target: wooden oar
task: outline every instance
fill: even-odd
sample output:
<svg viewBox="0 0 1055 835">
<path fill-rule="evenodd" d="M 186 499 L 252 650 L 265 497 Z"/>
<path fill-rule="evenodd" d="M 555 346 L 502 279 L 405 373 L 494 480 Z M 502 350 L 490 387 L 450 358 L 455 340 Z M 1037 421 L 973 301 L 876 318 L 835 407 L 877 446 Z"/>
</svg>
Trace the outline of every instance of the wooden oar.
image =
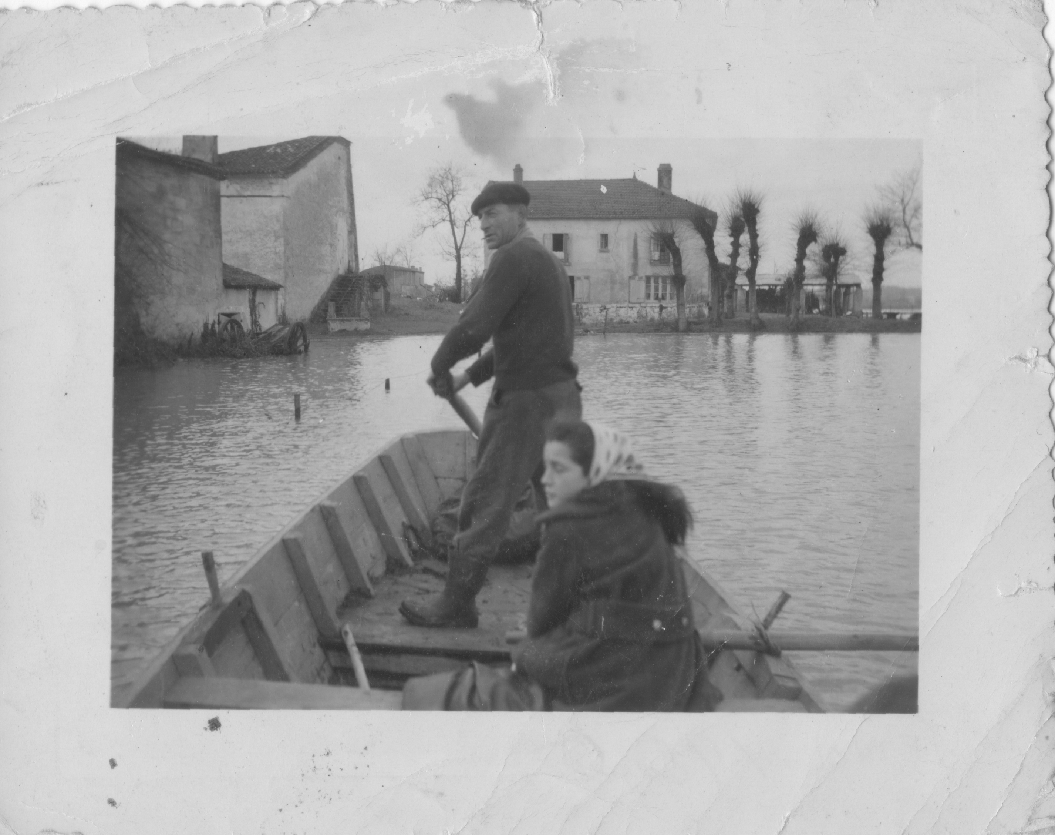
<svg viewBox="0 0 1055 835">
<path fill-rule="evenodd" d="M 795 632 L 768 632 L 768 637 L 773 646 L 782 651 L 918 651 L 919 645 L 918 636 L 913 634 L 869 633 L 817 633 Z M 735 630 L 716 630 L 699 633 L 706 649 L 726 649 L 766 651 L 767 647 L 756 634 Z"/>
<path fill-rule="evenodd" d="M 459 394 L 455 393 L 448 399 L 452 407 L 466 424 L 472 434 L 479 439 L 482 427 L 479 419 L 471 408 Z"/>
<path fill-rule="evenodd" d="M 781 651 L 811 651 L 824 652 L 847 651 L 918 651 L 918 635 L 879 633 L 830 633 L 768 632 L 768 636 L 775 648 Z M 704 647 L 709 650 L 744 650 L 766 652 L 770 650 L 756 634 L 733 630 L 718 630 L 699 633 Z M 510 630 L 504 635 L 507 643 L 518 643 L 526 638 L 526 630 Z"/>
</svg>

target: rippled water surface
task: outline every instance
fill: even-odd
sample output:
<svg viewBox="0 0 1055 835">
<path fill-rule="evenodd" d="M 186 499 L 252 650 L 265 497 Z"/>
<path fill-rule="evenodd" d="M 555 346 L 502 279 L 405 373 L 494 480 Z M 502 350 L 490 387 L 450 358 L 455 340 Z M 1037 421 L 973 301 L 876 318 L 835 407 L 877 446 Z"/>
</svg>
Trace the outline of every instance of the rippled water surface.
<svg viewBox="0 0 1055 835">
<path fill-rule="evenodd" d="M 919 335 L 619 335 L 582 337 L 576 344 L 586 414 L 631 432 L 652 474 L 683 486 L 697 515 L 691 550 L 745 612 L 763 614 L 782 588 L 793 596 L 776 624 L 781 628 L 823 631 L 915 631 L 918 614 Z M 431 396 L 423 381 L 439 336 L 315 340 L 308 356 L 231 361 L 188 361 L 160 371 L 119 373 L 115 381 L 113 509 L 112 677 L 119 689 L 169 640 L 207 598 L 199 551 L 214 550 L 222 582 L 301 509 L 394 437 L 407 431 L 461 425 L 446 404 Z M 841 708 L 894 671 L 915 669 L 915 654 L 794 654 L 792 658 L 828 706 Z M 467 399 L 482 414 L 488 386 L 467 392 Z M 293 420 L 293 392 L 302 392 L 303 420 Z"/>
</svg>

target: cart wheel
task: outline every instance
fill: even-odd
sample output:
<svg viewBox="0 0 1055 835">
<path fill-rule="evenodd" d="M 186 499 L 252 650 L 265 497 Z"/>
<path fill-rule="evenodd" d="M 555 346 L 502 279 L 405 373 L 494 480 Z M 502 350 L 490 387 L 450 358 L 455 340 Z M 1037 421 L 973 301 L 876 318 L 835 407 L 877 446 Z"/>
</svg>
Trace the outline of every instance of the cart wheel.
<svg viewBox="0 0 1055 835">
<path fill-rule="evenodd" d="M 309 348 L 309 337 L 305 325 L 300 322 L 296 322 L 291 328 L 289 336 L 287 338 L 287 350 L 291 353 L 298 353 L 302 352 L 307 353 Z"/>
<path fill-rule="evenodd" d="M 244 336 L 245 332 L 241 323 L 235 319 L 228 319 L 221 327 L 220 332 L 221 336 L 227 341 L 233 343 L 240 342 Z"/>
</svg>

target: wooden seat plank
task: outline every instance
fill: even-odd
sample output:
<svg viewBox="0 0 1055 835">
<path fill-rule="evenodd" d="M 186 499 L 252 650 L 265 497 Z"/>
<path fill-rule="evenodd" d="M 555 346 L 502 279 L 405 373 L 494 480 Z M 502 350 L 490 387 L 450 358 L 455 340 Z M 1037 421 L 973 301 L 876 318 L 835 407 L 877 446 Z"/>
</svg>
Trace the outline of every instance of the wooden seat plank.
<svg viewBox="0 0 1055 835">
<path fill-rule="evenodd" d="M 324 685 L 221 678 L 183 678 L 165 694 L 165 707 L 197 709 L 290 709 L 313 710 L 399 710 L 401 705 L 401 693 L 374 690 L 364 691 L 357 688 Z"/>
</svg>

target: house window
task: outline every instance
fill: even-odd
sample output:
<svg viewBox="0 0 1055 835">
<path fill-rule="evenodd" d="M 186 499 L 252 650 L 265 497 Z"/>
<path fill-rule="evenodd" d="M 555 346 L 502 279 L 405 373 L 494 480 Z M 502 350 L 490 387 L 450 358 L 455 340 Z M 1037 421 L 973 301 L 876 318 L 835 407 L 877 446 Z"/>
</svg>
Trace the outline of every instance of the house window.
<svg viewBox="0 0 1055 835">
<path fill-rule="evenodd" d="M 571 297 L 573 301 L 575 298 L 575 276 L 568 275 L 571 292 Z"/>
<path fill-rule="evenodd" d="M 609 237 L 607 233 L 601 233 L 599 236 L 599 251 L 603 252 L 607 252 L 609 249 Z"/>
<path fill-rule="evenodd" d="M 671 297 L 670 292 L 669 277 L 665 276 L 645 276 L 645 301 L 666 301 Z"/>
<path fill-rule="evenodd" d="M 650 260 L 652 264 L 670 264 L 670 253 L 662 244 L 658 236 L 652 235 L 650 242 Z"/>
<path fill-rule="evenodd" d="M 565 233 L 553 233 L 551 237 L 551 247 L 554 254 L 561 259 L 564 263 L 568 263 L 569 247 L 569 236 Z"/>
</svg>

